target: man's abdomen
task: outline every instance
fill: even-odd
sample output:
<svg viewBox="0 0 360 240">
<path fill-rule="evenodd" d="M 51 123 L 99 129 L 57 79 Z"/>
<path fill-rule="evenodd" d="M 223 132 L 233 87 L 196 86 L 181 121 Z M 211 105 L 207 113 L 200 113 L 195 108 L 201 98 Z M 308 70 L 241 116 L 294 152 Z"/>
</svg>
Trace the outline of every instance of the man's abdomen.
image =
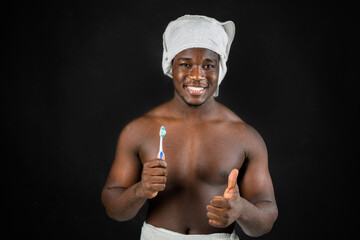
<svg viewBox="0 0 360 240">
<path fill-rule="evenodd" d="M 206 234 L 220 232 L 224 232 L 231 233 L 234 226 L 230 226 L 226 229 L 216 228 L 209 225 L 207 215 L 206 206 L 214 196 L 223 195 L 226 185 L 222 186 L 222 185 L 216 187 L 196 181 L 192 181 L 192 184 L 190 181 L 186 186 L 181 184 L 169 186 L 165 191 L 161 192 L 153 199 L 149 200 L 149 208 L 146 222 L 154 226 L 163 228 L 184 234 Z"/>
</svg>

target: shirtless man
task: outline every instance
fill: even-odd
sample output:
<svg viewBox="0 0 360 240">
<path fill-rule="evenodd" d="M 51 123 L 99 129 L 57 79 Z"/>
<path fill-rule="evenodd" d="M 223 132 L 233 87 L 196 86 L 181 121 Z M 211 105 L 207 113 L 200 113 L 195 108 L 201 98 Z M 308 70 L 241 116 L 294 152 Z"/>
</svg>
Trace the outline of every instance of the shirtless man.
<svg viewBox="0 0 360 240">
<path fill-rule="evenodd" d="M 226 69 L 225 63 L 234 33 L 234 27 L 224 26 L 233 22 L 220 23 L 213 19 L 200 16 L 184 16 L 170 24 L 164 34 L 164 55 L 163 64 L 164 72 L 172 76 L 175 90 L 174 97 L 170 100 L 129 123 L 120 134 L 117 147 L 115 159 L 102 193 L 102 200 L 108 215 L 113 219 L 120 221 L 131 220 L 148 200 L 149 205 L 147 216 L 142 230 L 141 239 L 238 239 L 234 230 L 235 221 L 248 236 L 260 236 L 270 231 L 278 215 L 272 182 L 269 172 L 267 151 L 264 141 L 255 129 L 248 125 L 229 109 L 215 101 L 214 95 L 218 94 L 219 79 L 225 75 Z M 223 52 L 219 51 L 200 40 L 178 37 L 186 35 L 188 29 L 198 28 L 197 34 L 209 35 L 213 41 L 211 27 L 215 24 L 215 28 L 225 29 Z M 175 31 L 180 32 L 179 36 L 174 36 L 180 41 L 199 41 L 188 49 L 186 44 L 179 43 L 183 47 L 172 47 L 168 37 Z M 166 159 L 156 158 L 159 147 L 159 131 L 161 126 L 165 126 L 167 133 L 163 141 L 163 147 Z M 203 24 L 213 24 L 202 32 Z M 171 57 L 171 49 L 178 49 L 174 51 L 175 57 Z M 170 67 L 166 68 L 166 61 L 170 61 Z M 183 30 L 178 28 L 184 26 Z"/>
</svg>

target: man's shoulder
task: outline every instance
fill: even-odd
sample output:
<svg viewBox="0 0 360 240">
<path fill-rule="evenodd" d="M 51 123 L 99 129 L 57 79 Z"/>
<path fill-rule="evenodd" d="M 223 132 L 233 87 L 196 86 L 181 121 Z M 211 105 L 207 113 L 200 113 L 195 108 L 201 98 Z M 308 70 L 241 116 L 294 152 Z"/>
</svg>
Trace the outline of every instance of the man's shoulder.
<svg viewBox="0 0 360 240">
<path fill-rule="evenodd" d="M 220 111 L 220 115 L 222 120 L 225 122 L 235 125 L 239 127 L 245 126 L 246 124 L 239 116 L 230 109 L 227 107 L 221 104 L 218 104 Z"/>
<path fill-rule="evenodd" d="M 148 127 L 152 125 L 156 122 L 153 116 L 152 116 L 147 113 L 143 115 L 132 120 L 124 127 L 124 131 L 141 132 L 145 131 Z"/>
<path fill-rule="evenodd" d="M 230 109 L 227 107 L 223 105 L 221 105 L 222 111 L 221 111 L 223 116 L 222 116 L 226 123 L 230 125 L 232 130 L 234 131 L 241 132 L 243 136 L 245 133 L 246 135 L 250 134 L 251 135 L 258 134 L 256 130 L 251 125 L 246 122 L 239 116 Z"/>
<path fill-rule="evenodd" d="M 164 106 L 160 105 L 151 110 L 144 114 L 132 120 L 124 127 L 123 132 L 128 132 L 146 134 L 146 132 L 154 126 L 157 125 L 161 124 L 162 116 L 161 112 Z"/>
</svg>

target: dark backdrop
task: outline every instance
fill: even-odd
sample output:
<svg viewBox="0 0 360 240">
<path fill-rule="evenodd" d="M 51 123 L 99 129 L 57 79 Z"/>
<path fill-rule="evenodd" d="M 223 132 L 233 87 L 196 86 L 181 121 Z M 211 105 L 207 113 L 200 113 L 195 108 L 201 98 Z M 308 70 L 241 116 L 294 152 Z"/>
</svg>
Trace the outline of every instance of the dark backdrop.
<svg viewBox="0 0 360 240">
<path fill-rule="evenodd" d="M 6 14 L 5 29 L 10 31 L 3 37 L 10 42 L 3 45 L 3 50 L 9 53 L 10 66 L 3 70 L 1 91 L 5 126 L 6 158 L 2 160 L 12 164 L 10 168 L 6 168 L 5 191 L 9 204 L 4 206 L 11 212 L 10 221 L 13 238 L 24 236 L 51 239 L 137 239 L 146 208 L 133 220 L 121 223 L 108 219 L 100 200 L 100 193 L 113 160 L 118 134 L 126 123 L 173 96 L 172 80 L 163 75 L 161 67 L 162 47 L 162 34 L 168 22 L 186 13 L 208 15 L 221 21 L 232 20 L 236 23 L 236 33 L 228 63 L 228 73 L 221 86 L 218 101 L 226 105 L 261 133 L 268 146 L 270 167 L 279 208 L 279 217 L 272 232 L 258 239 L 321 239 L 329 236 L 346 238 L 353 232 L 357 224 L 353 217 L 357 212 L 355 189 L 358 185 L 355 164 L 358 159 L 357 135 L 359 106 L 358 93 L 354 83 L 358 81 L 358 16 L 353 5 L 338 2 L 322 4 L 311 1 L 216 1 L 130 1 L 89 1 L 59 1 L 15 3 L 2 9 Z M 251 239 L 240 232 L 241 239 Z"/>
</svg>

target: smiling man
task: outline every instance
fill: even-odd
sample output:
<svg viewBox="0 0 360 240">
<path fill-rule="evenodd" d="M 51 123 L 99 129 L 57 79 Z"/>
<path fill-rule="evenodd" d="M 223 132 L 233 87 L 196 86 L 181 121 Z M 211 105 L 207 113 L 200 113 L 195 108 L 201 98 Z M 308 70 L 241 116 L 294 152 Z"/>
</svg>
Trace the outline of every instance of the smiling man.
<svg viewBox="0 0 360 240">
<path fill-rule="evenodd" d="M 173 76 L 176 93 L 175 97 L 180 97 L 182 101 L 190 106 L 200 106 L 213 96 L 214 92 L 217 88 L 218 83 L 219 61 L 219 56 L 214 52 L 210 50 L 202 48 L 190 48 L 183 51 L 176 55 L 172 63 L 173 67 L 172 77 Z"/>
<path fill-rule="evenodd" d="M 226 63 L 235 31 L 234 23 L 230 21 L 223 23 L 209 17 L 193 15 L 186 15 L 169 23 L 163 36 L 163 69 L 165 74 L 173 78 L 175 93 L 171 100 L 153 109 L 141 117 L 130 122 L 122 131 L 119 137 L 115 158 L 102 193 L 102 200 L 108 215 L 115 220 L 124 221 L 132 219 L 148 200 L 149 205 L 148 212 L 141 233 L 141 240 L 153 239 L 238 239 L 233 227 L 236 222 L 248 236 L 260 236 L 270 231 L 278 215 L 272 182 L 268 168 L 268 158 L 265 143 L 256 130 L 247 124 L 228 108 L 216 101 L 214 97 L 219 94 L 219 86 L 226 73 Z M 167 131 L 163 147 L 167 159 L 156 158 L 159 145 L 159 128 L 164 125 Z"/>
</svg>

